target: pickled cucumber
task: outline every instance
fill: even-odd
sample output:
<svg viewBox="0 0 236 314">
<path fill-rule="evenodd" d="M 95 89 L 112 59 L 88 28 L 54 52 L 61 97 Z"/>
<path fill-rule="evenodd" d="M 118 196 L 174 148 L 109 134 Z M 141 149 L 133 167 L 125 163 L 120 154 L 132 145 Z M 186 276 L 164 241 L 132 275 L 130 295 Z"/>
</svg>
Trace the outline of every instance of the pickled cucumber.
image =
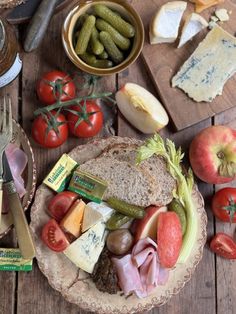
<svg viewBox="0 0 236 314">
<path fill-rule="evenodd" d="M 113 66 L 113 65 L 112 61 L 108 60 L 98 60 L 95 55 L 91 54 L 92 53 L 85 52 L 84 54 L 80 55 L 80 57 L 84 62 L 93 67 L 100 68 L 109 68 Z"/>
<path fill-rule="evenodd" d="M 83 25 L 85 21 L 89 15 L 86 13 L 84 14 L 83 14 L 80 16 L 79 17 L 76 23 L 75 28 L 76 29 L 80 29 Z"/>
<path fill-rule="evenodd" d="M 187 222 L 186 215 L 184 207 L 180 204 L 180 202 L 175 199 L 169 204 L 169 210 L 175 212 L 178 216 L 179 217 L 182 229 L 182 235 L 184 235 L 186 231 L 187 226 Z"/>
<path fill-rule="evenodd" d="M 88 46 L 89 41 L 91 36 L 92 31 L 95 25 L 96 19 L 94 16 L 91 15 L 87 17 L 80 31 L 75 49 L 75 52 L 79 55 L 81 55 L 85 53 Z"/>
<path fill-rule="evenodd" d="M 137 205 L 132 205 L 120 200 L 113 197 L 112 197 L 107 200 L 107 202 L 108 204 L 117 211 L 122 214 L 130 217 L 140 219 L 144 217 L 145 215 L 145 211 L 143 207 L 135 206 Z"/>
<path fill-rule="evenodd" d="M 102 43 L 99 40 L 99 33 L 97 29 L 95 28 L 97 27 L 93 27 L 90 39 L 91 46 L 92 50 L 95 55 L 99 55 L 104 51 L 104 47 Z"/>
<path fill-rule="evenodd" d="M 119 213 L 114 213 L 107 222 L 106 225 L 107 229 L 111 230 L 115 230 L 119 228 L 123 225 L 131 220 L 132 218 Z"/>
<path fill-rule="evenodd" d="M 96 14 L 110 24 L 124 36 L 128 38 L 130 38 L 134 37 L 135 33 L 135 30 L 133 26 L 118 15 L 106 6 L 102 4 L 95 4 L 94 6 L 94 10 Z"/>
<path fill-rule="evenodd" d="M 108 59 L 108 55 L 106 51 L 104 50 L 98 57 L 101 59 Z"/>
<path fill-rule="evenodd" d="M 100 34 L 100 40 L 104 46 L 108 54 L 114 63 L 118 64 L 122 62 L 124 60 L 124 56 L 123 54 L 118 48 L 115 44 L 110 35 L 108 32 L 102 31 Z"/>
<path fill-rule="evenodd" d="M 98 18 L 96 21 L 96 26 L 100 31 L 104 31 L 108 32 L 111 36 L 114 42 L 120 49 L 124 50 L 128 50 L 130 46 L 130 40 L 122 35 L 113 27 L 108 23 L 102 19 Z"/>
</svg>

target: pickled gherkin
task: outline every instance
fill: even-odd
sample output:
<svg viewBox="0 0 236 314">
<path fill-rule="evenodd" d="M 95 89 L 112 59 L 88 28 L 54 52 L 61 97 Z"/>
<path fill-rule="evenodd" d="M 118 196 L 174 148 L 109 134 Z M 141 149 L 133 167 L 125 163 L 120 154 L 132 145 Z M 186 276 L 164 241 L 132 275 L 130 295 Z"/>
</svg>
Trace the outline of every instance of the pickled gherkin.
<svg viewBox="0 0 236 314">
<path fill-rule="evenodd" d="M 99 33 L 95 26 L 94 26 L 92 30 L 90 41 L 92 50 L 95 55 L 99 55 L 104 51 L 104 47 L 100 41 L 99 38 Z"/>
<path fill-rule="evenodd" d="M 124 60 L 124 56 L 123 54 L 118 48 L 115 44 L 110 35 L 108 32 L 102 31 L 100 34 L 100 40 L 104 46 L 108 54 L 114 63 L 118 64 L 120 63 Z"/>
<path fill-rule="evenodd" d="M 112 197 L 107 200 L 106 200 L 109 205 L 118 212 L 124 215 L 134 218 L 138 219 L 142 219 L 145 215 L 145 211 L 143 207 L 138 206 L 129 204 L 121 200 Z"/>
<path fill-rule="evenodd" d="M 122 35 L 114 28 L 108 23 L 102 19 L 98 18 L 96 21 L 96 27 L 101 31 L 107 31 L 111 36 L 114 42 L 120 49 L 124 50 L 128 50 L 130 46 L 130 40 Z"/>
<path fill-rule="evenodd" d="M 94 16 L 91 15 L 87 17 L 80 31 L 75 49 L 75 52 L 79 55 L 81 55 L 85 53 L 88 46 L 89 41 L 91 36 L 92 31 L 95 25 L 96 19 Z"/>
<path fill-rule="evenodd" d="M 132 218 L 119 213 L 114 213 L 109 219 L 106 224 L 107 229 L 111 230 L 115 230 L 119 228 L 125 224 L 125 223 L 129 222 Z"/>
<path fill-rule="evenodd" d="M 130 38 L 134 37 L 135 33 L 135 29 L 134 28 L 131 24 L 127 22 L 121 17 L 106 6 L 102 4 L 95 4 L 94 6 L 94 10 L 96 14 L 97 15 L 113 26 L 115 29 L 119 31 L 119 33 L 128 38 Z"/>
</svg>

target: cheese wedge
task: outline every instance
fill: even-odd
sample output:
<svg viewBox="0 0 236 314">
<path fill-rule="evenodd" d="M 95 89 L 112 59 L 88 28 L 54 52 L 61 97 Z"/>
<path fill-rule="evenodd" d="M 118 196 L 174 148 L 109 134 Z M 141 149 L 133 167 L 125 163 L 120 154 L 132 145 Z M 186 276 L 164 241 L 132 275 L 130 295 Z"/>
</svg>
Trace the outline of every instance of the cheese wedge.
<svg viewBox="0 0 236 314">
<path fill-rule="evenodd" d="M 78 267 L 87 272 L 92 274 L 95 264 L 96 264 L 101 253 L 105 245 L 106 234 L 105 227 L 104 223 L 100 222 L 91 228 L 83 234 L 68 247 L 66 249 L 63 253 Z"/>
<path fill-rule="evenodd" d="M 161 7 L 154 17 L 150 25 L 149 33 L 150 39 L 150 44 L 164 43 L 168 42 L 170 43 L 175 41 L 178 36 L 178 32 L 181 20 L 184 12 L 187 6 L 187 2 L 183 1 L 171 1 L 173 2 L 168 2 Z"/>
<path fill-rule="evenodd" d="M 211 102 L 217 95 L 221 95 L 223 90 L 224 85 L 227 81 L 236 71 L 236 38 L 218 26 L 215 26 L 207 35 L 187 61 L 183 65 L 178 73 L 172 78 L 172 87 L 178 87 L 181 89 L 193 99 L 198 102 L 204 101 L 207 102 Z"/>
<path fill-rule="evenodd" d="M 115 210 L 110 207 L 109 207 L 107 203 L 103 202 L 99 204 L 98 204 L 94 202 L 89 202 L 86 206 L 84 212 L 84 216 L 82 226 L 82 232 L 84 232 L 99 222 L 107 222 L 107 221 L 111 216 L 114 211 Z"/>
<path fill-rule="evenodd" d="M 186 20 L 183 27 L 181 37 L 179 43 L 178 48 L 182 47 L 183 45 L 195 36 L 202 30 L 208 26 L 208 22 L 201 16 L 199 14 L 193 13 L 189 15 Z"/>
</svg>

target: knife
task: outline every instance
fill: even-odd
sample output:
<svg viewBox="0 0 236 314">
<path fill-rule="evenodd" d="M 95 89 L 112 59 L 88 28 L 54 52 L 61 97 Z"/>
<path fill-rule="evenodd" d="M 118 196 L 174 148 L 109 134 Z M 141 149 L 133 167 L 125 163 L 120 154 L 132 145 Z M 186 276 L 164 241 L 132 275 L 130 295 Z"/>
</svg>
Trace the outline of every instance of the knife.
<svg viewBox="0 0 236 314">
<path fill-rule="evenodd" d="M 33 241 L 25 215 L 19 196 L 17 192 L 12 174 L 5 152 L 3 154 L 3 167 L 4 171 L 3 175 L 4 181 L 4 185 L 9 205 L 13 218 L 13 220 L 16 231 L 19 247 L 19 248 L 24 259 L 32 259 L 35 255 L 35 247 Z"/>
</svg>

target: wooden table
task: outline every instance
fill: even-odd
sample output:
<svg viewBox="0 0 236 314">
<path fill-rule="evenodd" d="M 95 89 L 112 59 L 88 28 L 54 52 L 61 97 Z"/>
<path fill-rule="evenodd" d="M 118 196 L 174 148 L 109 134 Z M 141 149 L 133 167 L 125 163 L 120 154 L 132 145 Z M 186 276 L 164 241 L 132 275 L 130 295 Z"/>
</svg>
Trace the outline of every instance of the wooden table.
<svg viewBox="0 0 236 314">
<path fill-rule="evenodd" d="M 30 133 L 31 123 L 33 119 L 33 111 L 40 105 L 35 94 L 35 83 L 43 72 L 54 69 L 59 69 L 71 72 L 75 70 L 63 51 L 60 35 L 60 29 L 67 10 L 54 16 L 41 47 L 35 52 L 30 54 L 22 53 L 23 63 L 23 70 L 19 78 L 10 85 L 0 91 L 0 95 L 11 94 L 14 106 L 14 115 L 29 136 L 34 150 L 38 173 L 38 183 L 39 185 L 49 169 L 63 152 L 67 152 L 77 145 L 86 142 L 78 139 L 72 138 L 64 145 L 58 149 L 48 150 L 40 148 L 33 143 Z M 210 252 L 208 243 L 204 250 L 204 255 L 191 280 L 179 294 L 171 299 L 169 303 L 157 309 L 153 309 L 150 313 L 169 314 L 231 314 L 236 313 L 236 263 L 217 257 Z M 28 273 L 0 272 L 0 314 L 65 314 L 86 313 L 75 306 L 66 302 L 61 295 L 51 288 L 46 279 L 39 270 L 35 260 L 33 271 Z M 235 108 L 175 134 L 170 122 L 170 126 L 160 133 L 169 137 L 175 141 L 176 145 L 181 145 L 186 152 L 193 137 L 201 130 L 211 125 L 224 124 L 236 128 L 236 108 Z M 155 91 L 141 59 L 139 59 L 135 64 L 119 75 L 101 79 L 100 84 L 102 90 L 115 91 L 126 82 L 130 81 L 140 84 L 158 96 Z M 206 208 L 209 220 L 207 229 L 209 238 L 216 232 L 223 231 L 233 235 L 235 227 L 215 221 L 210 210 L 210 201 L 213 194 L 219 187 L 205 184 L 199 182 L 199 188 L 206 202 Z M 144 139 L 145 137 L 132 128 L 119 114 L 114 122 L 116 135 L 134 137 Z M 11 247 L 16 246 L 16 239 L 13 229 L 7 236 L 0 241 L 0 247 Z M 24 34 L 24 27 L 20 26 L 19 31 L 19 37 L 21 41 Z M 105 135 L 102 131 L 100 136 Z"/>
</svg>

